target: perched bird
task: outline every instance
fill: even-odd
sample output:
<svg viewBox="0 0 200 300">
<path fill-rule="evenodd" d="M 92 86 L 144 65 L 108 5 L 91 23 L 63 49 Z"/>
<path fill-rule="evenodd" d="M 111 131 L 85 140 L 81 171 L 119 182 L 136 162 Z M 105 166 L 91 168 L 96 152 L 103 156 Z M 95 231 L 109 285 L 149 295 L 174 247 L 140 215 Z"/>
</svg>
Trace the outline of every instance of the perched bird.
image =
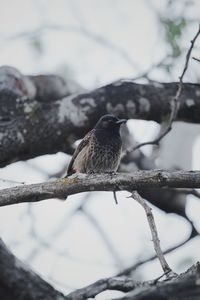
<svg viewBox="0 0 200 300">
<path fill-rule="evenodd" d="M 128 121 L 124 119 L 119 119 L 112 115 L 103 115 L 99 120 L 95 126 L 91 131 L 87 133 L 75 151 L 70 162 L 67 173 L 67 177 L 77 172 L 80 173 L 112 173 L 116 172 L 120 162 L 122 143 L 120 135 L 120 125 Z"/>
</svg>

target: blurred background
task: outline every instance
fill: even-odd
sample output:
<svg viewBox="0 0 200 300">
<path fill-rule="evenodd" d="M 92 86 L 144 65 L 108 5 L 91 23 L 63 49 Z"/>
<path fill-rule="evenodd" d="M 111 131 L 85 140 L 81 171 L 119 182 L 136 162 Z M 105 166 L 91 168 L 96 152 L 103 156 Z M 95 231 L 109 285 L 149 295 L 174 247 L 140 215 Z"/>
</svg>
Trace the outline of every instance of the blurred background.
<svg viewBox="0 0 200 300">
<path fill-rule="evenodd" d="M 60 75 L 74 84 L 78 93 L 86 90 L 90 90 L 122 78 L 134 78 L 137 83 L 149 83 L 153 81 L 168 82 L 177 81 L 183 69 L 185 56 L 192 39 L 198 28 L 200 4 L 197 0 L 58 0 L 0 0 L 0 65 L 12 65 L 25 74 L 47 73 Z M 14 205 L 0 208 L 0 235 L 16 256 L 28 263 L 40 275 L 59 289 L 66 293 L 102 278 L 114 275 L 137 262 L 154 254 L 150 233 L 144 212 L 140 206 L 131 199 L 126 198 L 129 194 L 125 192 L 118 192 L 119 206 L 115 205 L 112 193 L 100 192 L 98 193 L 87 193 L 71 196 L 66 201 L 50 200 L 39 203 Z M 178 122 L 162 142 L 160 147 L 155 149 L 151 146 L 141 148 L 142 154 L 158 168 L 200 169 L 199 153 L 200 149 L 200 125 L 188 124 Z M 0 187 L 4 188 L 27 183 L 43 182 L 54 178 L 66 170 L 70 157 L 62 152 L 54 155 L 47 155 L 26 161 L 14 163 L 0 170 Z M 153 205 L 153 210 L 163 250 L 184 240 L 190 233 L 191 227 L 185 219 L 173 213 L 168 214 Z M 196 237 L 184 246 L 166 256 L 171 267 L 177 272 L 182 272 L 199 259 L 200 238 Z M 138 142 L 148 141 L 158 134 L 160 126 L 152 121 L 130 120 L 127 125 L 133 139 Z M 163 273 L 157 260 L 143 265 L 134 272 L 134 278 L 140 280 L 152 279 Z M 200 230 L 199 212 L 200 208 L 199 198 L 190 195 L 187 199 L 186 213 L 194 223 L 196 228 Z M 196 83 L 200 81 L 199 63 L 191 59 L 185 81 Z M 198 41 L 192 54 L 200 59 L 200 42 Z M 109 293 L 102 293 L 96 299 L 107 299 Z M 112 296 L 120 294 L 119 292 L 109 292 Z M 132 170 L 137 169 L 138 165 L 131 165 Z"/>
</svg>

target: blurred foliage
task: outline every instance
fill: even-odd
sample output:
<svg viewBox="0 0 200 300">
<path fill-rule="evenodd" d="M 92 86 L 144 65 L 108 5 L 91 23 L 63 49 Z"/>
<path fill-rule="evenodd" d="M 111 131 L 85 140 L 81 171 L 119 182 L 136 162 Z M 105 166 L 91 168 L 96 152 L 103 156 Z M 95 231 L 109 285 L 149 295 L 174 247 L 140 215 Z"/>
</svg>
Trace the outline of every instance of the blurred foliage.
<svg viewBox="0 0 200 300">
<path fill-rule="evenodd" d="M 164 39 L 167 45 L 169 50 L 166 59 L 160 67 L 164 69 L 167 73 L 171 74 L 175 64 L 176 60 L 181 56 L 183 52 L 182 41 L 183 36 L 185 33 L 192 20 L 189 20 L 187 16 L 188 7 L 194 5 L 193 1 L 189 0 L 185 0 L 181 1 L 177 0 L 167 0 L 165 9 L 163 13 L 158 13 L 158 19 L 163 30 L 164 34 Z"/>
<path fill-rule="evenodd" d="M 182 51 L 180 45 L 180 43 L 183 32 L 187 25 L 187 21 L 183 17 L 181 18 L 176 19 L 164 18 L 161 17 L 160 19 L 161 23 L 164 27 L 165 33 L 165 38 L 171 49 L 171 56 L 174 58 L 176 58 L 181 55 Z"/>
<path fill-rule="evenodd" d="M 31 49 L 35 52 L 36 55 L 40 56 L 44 54 L 44 46 L 42 36 L 34 35 L 36 36 L 32 36 L 29 40 L 30 45 Z"/>
</svg>

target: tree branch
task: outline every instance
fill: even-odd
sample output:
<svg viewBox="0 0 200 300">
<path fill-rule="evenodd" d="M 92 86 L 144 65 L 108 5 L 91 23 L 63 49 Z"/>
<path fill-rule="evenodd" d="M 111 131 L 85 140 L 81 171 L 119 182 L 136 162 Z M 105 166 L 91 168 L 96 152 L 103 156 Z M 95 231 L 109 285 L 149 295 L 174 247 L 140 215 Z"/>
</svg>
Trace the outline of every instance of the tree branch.
<svg viewBox="0 0 200 300">
<path fill-rule="evenodd" d="M 187 194 L 181 193 L 177 190 L 173 189 L 162 189 L 157 188 L 153 189 L 144 189 L 138 191 L 141 196 L 159 208 L 168 213 L 172 212 L 177 214 L 187 219 L 185 207 L 187 200 Z M 146 156 L 139 148 L 137 151 L 131 152 L 125 157 L 121 161 L 119 169 L 119 172 L 129 173 L 139 169 L 144 170 L 152 170 L 157 168 L 156 164 L 153 158 Z M 128 127 L 123 125 L 121 132 L 122 137 L 123 149 L 133 148 L 136 143 L 133 134 L 130 133 Z M 162 201 L 159 200 L 162 199 Z"/>
<path fill-rule="evenodd" d="M 33 300 L 37 299 L 44 300 L 48 299 L 49 300 L 66 300 L 63 294 L 56 290 L 39 276 L 31 270 L 11 253 L 5 245 L 1 239 L 0 241 L 0 275 L 1 273 L 0 280 L 0 296 L 2 291 L 2 286 L 4 291 L 4 298 L 0 298 L 3 300 L 11 300 L 15 299 L 18 300 L 22 300 L 26 299 Z"/>
<path fill-rule="evenodd" d="M 106 113 L 112 113 L 122 117 L 139 119 L 152 120 L 160 123 L 171 113 L 171 100 L 177 89 L 177 83 L 152 83 L 148 85 L 142 84 L 137 84 L 132 80 L 120 80 L 88 93 L 77 94 L 71 95 L 72 90 L 69 91 L 67 83 L 63 83 L 58 79 L 59 84 L 52 88 L 52 82 L 57 82 L 56 78 L 48 78 L 44 74 L 41 80 L 27 76 L 22 75 L 19 71 L 15 70 L 11 71 L 12 67 L 4 67 L 0 72 L 0 166 L 2 167 L 14 161 L 31 158 L 48 153 L 55 153 L 59 151 L 71 152 L 72 143 L 81 138 L 92 128 L 99 117 Z M 196 123 L 200 123 L 200 85 L 196 84 L 183 83 L 183 91 L 180 97 L 181 104 L 176 119 Z M 12 72 L 12 76 L 8 75 Z"/>
<path fill-rule="evenodd" d="M 86 287 L 76 290 L 68 295 L 66 296 L 66 300 L 84 300 L 89 298 L 93 298 L 102 292 L 108 290 L 113 290 L 117 291 L 128 292 L 135 289 L 137 287 L 145 285 L 145 283 L 134 282 L 133 279 L 129 278 L 120 278 L 110 277 L 112 278 L 107 278 L 101 279 L 90 285 Z"/>
<path fill-rule="evenodd" d="M 160 133 L 158 137 L 151 141 L 147 142 L 141 143 L 131 149 L 125 151 L 124 155 L 128 154 L 130 152 L 140 148 L 147 145 L 159 145 L 160 141 L 171 131 L 173 122 L 175 121 L 177 116 L 180 105 L 180 96 L 182 92 L 183 86 L 183 79 L 188 67 L 189 62 L 191 54 L 192 51 L 195 43 L 200 33 L 200 24 L 197 32 L 194 37 L 191 41 L 191 44 L 188 50 L 186 55 L 184 67 L 180 77 L 179 76 L 179 81 L 176 93 L 171 102 L 171 112 L 170 114 L 168 123 L 166 127 L 163 132 Z"/>
<path fill-rule="evenodd" d="M 160 241 L 159 239 L 157 230 L 153 214 L 151 209 L 146 202 L 137 192 L 133 192 L 131 197 L 137 201 L 144 209 L 146 214 L 149 225 L 151 231 L 152 239 L 154 246 L 155 251 L 162 267 L 163 271 L 166 275 L 169 278 L 176 275 L 171 269 L 168 264 L 164 256 L 160 246 Z"/>
<path fill-rule="evenodd" d="M 116 276 L 130 276 L 131 272 L 132 273 L 138 268 L 143 265 L 156 259 L 157 259 L 157 255 L 153 255 L 145 259 L 138 261 L 134 264 L 121 271 L 116 274 Z M 197 232 L 193 233 L 191 230 L 191 233 L 189 237 L 185 240 L 184 241 L 177 244 L 176 245 L 169 248 L 162 253 L 165 255 L 172 252 L 177 249 L 183 246 L 189 242 L 192 239 L 198 235 L 198 233 Z"/>
<path fill-rule="evenodd" d="M 105 174 L 97 175 L 76 174 L 67 178 L 57 180 L 43 183 L 33 184 L 14 187 L 1 190 L 0 201 L 0 206 L 2 206 L 25 202 L 35 202 L 47 199 L 54 198 L 66 199 L 67 196 L 88 191 L 114 191 L 125 190 L 130 191 L 135 190 L 166 187 L 171 188 L 200 188 L 200 171 L 173 171 L 153 170 L 151 171 L 137 171 L 130 174 L 119 173 L 116 175 Z"/>
<path fill-rule="evenodd" d="M 119 298 L 115 299 L 116 300 L 151 300 L 149 299 L 164 300 L 178 299 L 187 300 L 198 300 L 200 293 L 200 284 L 199 286 L 200 278 L 200 266 L 198 262 L 197 264 L 192 266 L 190 269 L 178 276 L 172 280 L 163 281 L 153 284 L 149 285 L 145 285 L 141 288 L 132 291 Z"/>
<path fill-rule="evenodd" d="M 45 300 L 85 300 L 90 297 L 94 297 L 104 291 L 111 290 L 121 291 L 126 293 L 121 299 L 133 300 L 144 299 L 163 299 L 163 295 L 168 295 L 166 299 L 177 298 L 181 297 L 182 300 L 190 299 L 199 300 L 200 287 L 199 283 L 200 277 L 200 268 L 198 263 L 192 267 L 186 272 L 178 276 L 172 280 L 158 282 L 158 279 L 146 282 L 135 282 L 129 278 L 120 278 L 113 277 L 99 280 L 96 282 L 86 287 L 77 290 L 65 296 L 61 293 L 53 288 L 53 287 L 32 271 L 13 255 L 7 248 L 4 243 L 0 240 L 0 269 L 1 273 L 0 280 L 0 295 L 5 297 L 1 299 L 12 300 L 14 299 L 19 300 L 27 299 L 32 300 L 38 299 Z"/>
</svg>

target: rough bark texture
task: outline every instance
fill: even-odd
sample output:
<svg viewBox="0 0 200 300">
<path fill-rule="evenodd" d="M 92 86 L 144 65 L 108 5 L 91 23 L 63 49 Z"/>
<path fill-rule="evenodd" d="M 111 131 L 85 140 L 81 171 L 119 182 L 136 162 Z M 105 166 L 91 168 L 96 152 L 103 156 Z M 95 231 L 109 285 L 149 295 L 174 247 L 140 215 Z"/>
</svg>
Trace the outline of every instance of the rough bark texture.
<svg viewBox="0 0 200 300">
<path fill-rule="evenodd" d="M 100 280 L 91 285 L 81 289 L 79 289 L 65 296 L 50 285 L 26 266 L 12 254 L 0 239 L 0 296 L 2 300 L 64 300 L 85 300 L 91 297 L 94 297 L 103 291 L 110 290 L 117 290 L 126 293 L 123 297 L 115 299 L 128 300 L 173 300 L 178 299 L 189 300 L 199 300 L 200 290 L 200 270 L 199 263 L 190 268 L 187 272 L 182 274 L 171 280 L 159 282 L 155 281 L 143 282 L 135 282 L 130 278 L 108 278 Z"/>
<path fill-rule="evenodd" d="M 14 161 L 35 157 L 39 155 L 61 151 L 72 153 L 72 143 L 83 136 L 94 124 L 100 116 L 106 113 L 113 113 L 121 117 L 153 120 L 160 123 L 169 117 L 171 100 L 176 91 L 177 83 L 152 83 L 148 85 L 137 84 L 132 80 L 121 80 L 90 92 L 85 92 L 72 81 L 65 81 L 61 77 L 53 75 L 25 76 L 15 69 L 10 67 L 1 67 L 0 72 L 0 168 Z M 11 254 L 4 244 L 0 240 L 0 299 L 7 300 L 41 300 L 46 299 L 51 300 L 74 299 L 79 300 L 86 299 L 108 289 L 130 292 L 120 299 L 199 299 L 200 289 L 200 272 L 198 264 L 186 273 L 172 280 L 159 283 L 136 283 L 129 279 L 110 278 L 101 280 L 90 286 L 76 291 L 68 296 L 63 295 L 30 270 Z M 51 198 L 64 198 L 68 195 L 86 191 L 104 190 L 108 191 L 125 189 L 131 191 L 137 188 L 143 196 L 159 207 L 168 212 L 174 211 L 185 217 L 185 203 L 183 195 L 173 190 L 163 190 L 162 187 L 187 188 L 200 188 L 200 172 L 179 171 L 175 172 L 156 171 L 138 172 L 129 175 L 121 174 L 114 176 L 107 175 L 91 176 L 77 176 L 53 182 L 24 186 L 1 190 L 0 201 L 0 206 L 24 202 L 38 201 Z M 200 85 L 185 83 L 183 87 L 183 92 L 180 98 L 181 104 L 177 119 L 189 122 L 200 123 Z M 131 169 L 130 162 L 134 161 L 140 169 L 155 169 L 154 163 L 144 156 L 141 151 L 137 151 L 124 159 L 120 169 L 129 173 Z"/>
<path fill-rule="evenodd" d="M 55 290 L 52 286 L 42 279 L 42 278 L 32 271 L 12 254 L 0 239 L 0 299 L 3 300 L 49 300 L 65 300 L 64 296 L 59 292 Z"/>
<path fill-rule="evenodd" d="M 78 138 L 82 137 L 86 130 L 85 126 L 89 128 L 87 122 L 83 122 L 83 126 L 72 134 L 65 134 L 65 129 L 66 119 L 58 124 L 58 110 L 53 106 L 57 100 L 60 104 L 64 101 L 63 97 L 71 95 L 84 90 L 70 79 L 66 81 L 59 76 L 51 75 L 24 76 L 17 70 L 11 67 L 0 67 L 0 74 L 0 109 L 0 167 L 13 161 L 28 158 L 47 153 L 53 153 L 57 151 L 64 150 L 63 146 L 67 142 L 68 151 L 70 152 L 71 143 Z M 175 191 L 171 191 L 153 190 L 149 190 L 141 191 L 142 196 L 166 212 L 174 212 L 185 217 L 185 195 Z M 123 159 L 120 170 L 124 172 L 132 172 L 135 168 L 144 169 L 155 169 L 156 167 L 153 161 L 148 158 L 139 150 L 130 153 Z M 122 133 L 123 143 L 128 148 L 134 145 L 133 136 L 129 134 L 125 125 Z M 100 103 L 101 99 L 97 95 L 95 102 Z M 19 110 L 18 102 L 22 102 L 22 110 Z M 89 100 L 88 107 L 91 104 L 93 100 Z M 64 111 L 61 113 L 66 114 L 64 106 L 63 107 Z M 88 119 L 87 112 L 83 111 Z M 52 115 L 56 122 L 51 119 Z M 36 107 L 36 114 L 33 108 Z M 113 103 L 115 103 L 115 99 L 112 99 Z M 19 111 L 19 115 L 14 115 Z M 120 113 L 114 110 L 112 112 Z M 76 116 L 80 119 L 81 116 Z M 162 203 L 159 199 L 162 198 Z M 72 130 L 77 127 L 76 125 Z M 44 118 L 42 117 L 44 112 Z M 99 109 L 99 104 L 97 110 Z"/>
<path fill-rule="evenodd" d="M 163 281 L 159 283 L 155 284 L 151 286 L 146 284 L 146 287 L 139 288 L 127 294 L 123 297 L 118 298 L 118 300 L 176 300 L 180 299 L 185 300 L 198 300 L 200 293 L 200 267 L 198 262 L 197 264 L 190 268 L 187 272 L 180 275 L 178 277 L 168 281 Z"/>
<path fill-rule="evenodd" d="M 134 190 L 157 188 L 165 187 L 172 188 L 200 188 L 200 171 L 171 171 L 153 170 L 151 171 L 137 171 L 130 174 L 126 174 L 120 173 L 115 175 L 105 174 L 97 175 L 76 174 L 66 178 L 43 183 L 26 185 L 9 188 L 1 190 L 0 199 L 0 206 L 2 206 L 26 202 L 34 202 L 52 198 L 66 199 L 67 196 L 88 191 L 119 191 L 124 190 L 132 192 Z"/>
<path fill-rule="evenodd" d="M 60 78 L 55 76 L 24 76 L 15 69 L 5 67 L 0 69 L 0 166 L 3 166 L 14 161 L 35 157 L 39 155 L 50 153 L 55 153 L 59 151 L 70 152 L 72 142 L 83 137 L 86 132 L 92 127 L 100 116 L 106 113 L 113 113 L 122 117 L 152 120 L 159 122 L 166 119 L 170 112 L 170 105 L 172 97 L 175 93 L 177 87 L 177 83 L 154 83 L 147 85 L 134 83 L 132 80 L 122 80 L 105 86 L 88 93 L 73 95 L 67 83 Z M 179 111 L 177 119 L 196 123 L 200 123 L 200 85 L 195 84 L 185 83 L 183 86 L 183 92 L 180 98 L 182 104 Z"/>
</svg>

